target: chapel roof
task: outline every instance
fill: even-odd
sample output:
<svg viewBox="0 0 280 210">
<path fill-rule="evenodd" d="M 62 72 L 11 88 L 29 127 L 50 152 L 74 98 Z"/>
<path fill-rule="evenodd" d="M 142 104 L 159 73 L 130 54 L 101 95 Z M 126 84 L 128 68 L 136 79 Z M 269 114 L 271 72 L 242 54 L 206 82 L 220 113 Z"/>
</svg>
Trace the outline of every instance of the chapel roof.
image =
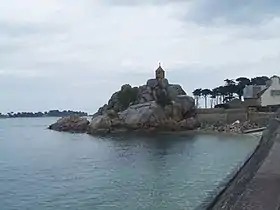
<svg viewBox="0 0 280 210">
<path fill-rule="evenodd" d="M 164 69 L 161 67 L 161 63 L 159 63 L 159 67 L 156 69 L 156 72 L 163 71 L 164 73 Z"/>
</svg>

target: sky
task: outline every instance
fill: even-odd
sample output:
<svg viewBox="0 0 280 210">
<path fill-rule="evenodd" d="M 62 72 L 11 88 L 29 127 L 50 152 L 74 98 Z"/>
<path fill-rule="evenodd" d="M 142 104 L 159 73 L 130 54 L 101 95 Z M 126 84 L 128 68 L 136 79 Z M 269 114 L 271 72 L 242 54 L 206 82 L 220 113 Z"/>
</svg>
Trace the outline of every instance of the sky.
<svg viewBox="0 0 280 210">
<path fill-rule="evenodd" d="M 63 109 L 79 110 L 93 113 L 109 99 L 112 94 L 120 88 L 122 84 L 130 84 L 134 86 L 145 84 L 147 79 L 154 77 L 154 72 L 160 61 L 170 83 L 181 84 L 189 95 L 196 88 L 213 88 L 224 83 L 224 79 L 234 79 L 241 76 L 251 77 L 263 75 L 272 76 L 280 73 L 280 0 L 272 0 L 142 0 L 11 0 L 1 2 L 0 13 L 0 112 L 4 113 L 12 111 L 43 111 L 53 109 Z"/>
</svg>

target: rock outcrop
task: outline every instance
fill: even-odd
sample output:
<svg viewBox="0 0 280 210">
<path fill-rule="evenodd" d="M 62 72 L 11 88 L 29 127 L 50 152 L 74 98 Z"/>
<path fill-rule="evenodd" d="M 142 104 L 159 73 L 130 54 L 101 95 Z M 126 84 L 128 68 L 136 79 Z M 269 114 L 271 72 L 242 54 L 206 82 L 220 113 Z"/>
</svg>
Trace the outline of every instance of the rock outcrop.
<svg viewBox="0 0 280 210">
<path fill-rule="evenodd" d="M 187 96 L 186 93 L 180 85 L 176 84 L 169 84 L 168 80 L 166 79 L 159 80 L 155 79 L 149 79 L 146 84 L 138 87 L 133 87 L 128 84 L 122 86 L 120 90 L 114 93 L 109 100 L 108 103 L 99 108 L 97 112 L 93 116 L 104 115 L 109 110 L 113 110 L 119 112 L 126 110 L 129 106 L 138 104 L 142 104 L 148 102 L 156 101 L 156 102 L 165 104 L 172 101 L 177 100 L 177 96 Z"/>
<path fill-rule="evenodd" d="M 112 124 L 111 119 L 109 116 L 105 115 L 100 115 L 93 118 L 92 119 L 87 130 L 87 132 L 91 134 L 98 133 L 108 133 L 110 132 L 112 128 Z"/>
<path fill-rule="evenodd" d="M 183 106 L 179 103 L 174 102 L 166 107 L 162 107 L 154 101 L 130 106 L 129 108 L 121 112 L 113 114 L 109 112 L 106 114 L 97 116 L 93 118 L 89 126 L 88 132 L 91 134 L 100 133 L 104 133 L 128 131 L 170 131 L 191 130 L 195 129 L 199 127 L 199 123 L 194 116 L 188 118 L 184 118 L 184 114 L 190 112 L 194 107 L 189 105 L 193 102 L 190 100 L 188 106 Z"/>
<path fill-rule="evenodd" d="M 71 116 L 61 118 L 55 123 L 49 126 L 48 128 L 52 130 L 67 132 L 79 133 L 83 133 L 87 131 L 88 129 L 89 121 L 85 118 L 75 115 Z"/>
<path fill-rule="evenodd" d="M 191 97 L 186 95 L 186 93 L 180 85 L 176 84 L 169 84 L 168 80 L 164 78 L 165 72 L 160 66 L 156 71 L 156 78 L 147 80 L 146 84 L 138 87 L 133 87 L 128 84 L 123 85 L 120 90 L 114 93 L 109 100 L 108 103 L 99 108 L 97 112 L 94 114 L 90 123 L 80 118 L 64 118 L 49 127 L 52 129 L 62 131 L 86 131 L 91 134 L 100 133 L 106 133 L 135 130 L 152 131 L 163 131 L 188 130 L 197 128 L 199 124 L 196 118 L 195 103 L 194 99 Z"/>
</svg>

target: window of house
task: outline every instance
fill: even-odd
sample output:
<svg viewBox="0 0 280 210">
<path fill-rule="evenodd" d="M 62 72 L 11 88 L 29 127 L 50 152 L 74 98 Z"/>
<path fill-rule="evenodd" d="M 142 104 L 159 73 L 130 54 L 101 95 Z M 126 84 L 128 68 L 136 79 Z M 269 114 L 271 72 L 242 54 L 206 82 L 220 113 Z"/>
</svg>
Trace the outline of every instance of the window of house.
<svg viewBox="0 0 280 210">
<path fill-rule="evenodd" d="M 271 96 L 280 96 L 280 90 L 271 90 Z"/>
</svg>

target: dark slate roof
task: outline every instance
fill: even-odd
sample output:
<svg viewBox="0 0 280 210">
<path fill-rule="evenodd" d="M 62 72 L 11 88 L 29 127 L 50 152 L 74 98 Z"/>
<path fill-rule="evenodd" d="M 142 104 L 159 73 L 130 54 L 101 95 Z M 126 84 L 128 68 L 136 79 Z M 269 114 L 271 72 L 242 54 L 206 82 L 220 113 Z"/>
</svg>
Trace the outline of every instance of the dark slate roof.
<svg viewBox="0 0 280 210">
<path fill-rule="evenodd" d="M 264 92 L 268 89 L 268 87 L 264 89 L 258 93 L 257 92 L 257 96 L 258 98 L 262 96 Z"/>
<path fill-rule="evenodd" d="M 276 78 L 280 79 L 280 77 L 276 75 L 273 76 L 269 79 Z"/>
<path fill-rule="evenodd" d="M 264 89 L 258 93 L 257 92 L 257 96 L 258 98 L 262 96 L 265 91 L 271 86 L 271 84 L 269 85 Z M 280 77 L 275 75 L 271 77 L 270 80 L 270 82 L 272 78 L 278 78 L 280 81 Z"/>
</svg>

